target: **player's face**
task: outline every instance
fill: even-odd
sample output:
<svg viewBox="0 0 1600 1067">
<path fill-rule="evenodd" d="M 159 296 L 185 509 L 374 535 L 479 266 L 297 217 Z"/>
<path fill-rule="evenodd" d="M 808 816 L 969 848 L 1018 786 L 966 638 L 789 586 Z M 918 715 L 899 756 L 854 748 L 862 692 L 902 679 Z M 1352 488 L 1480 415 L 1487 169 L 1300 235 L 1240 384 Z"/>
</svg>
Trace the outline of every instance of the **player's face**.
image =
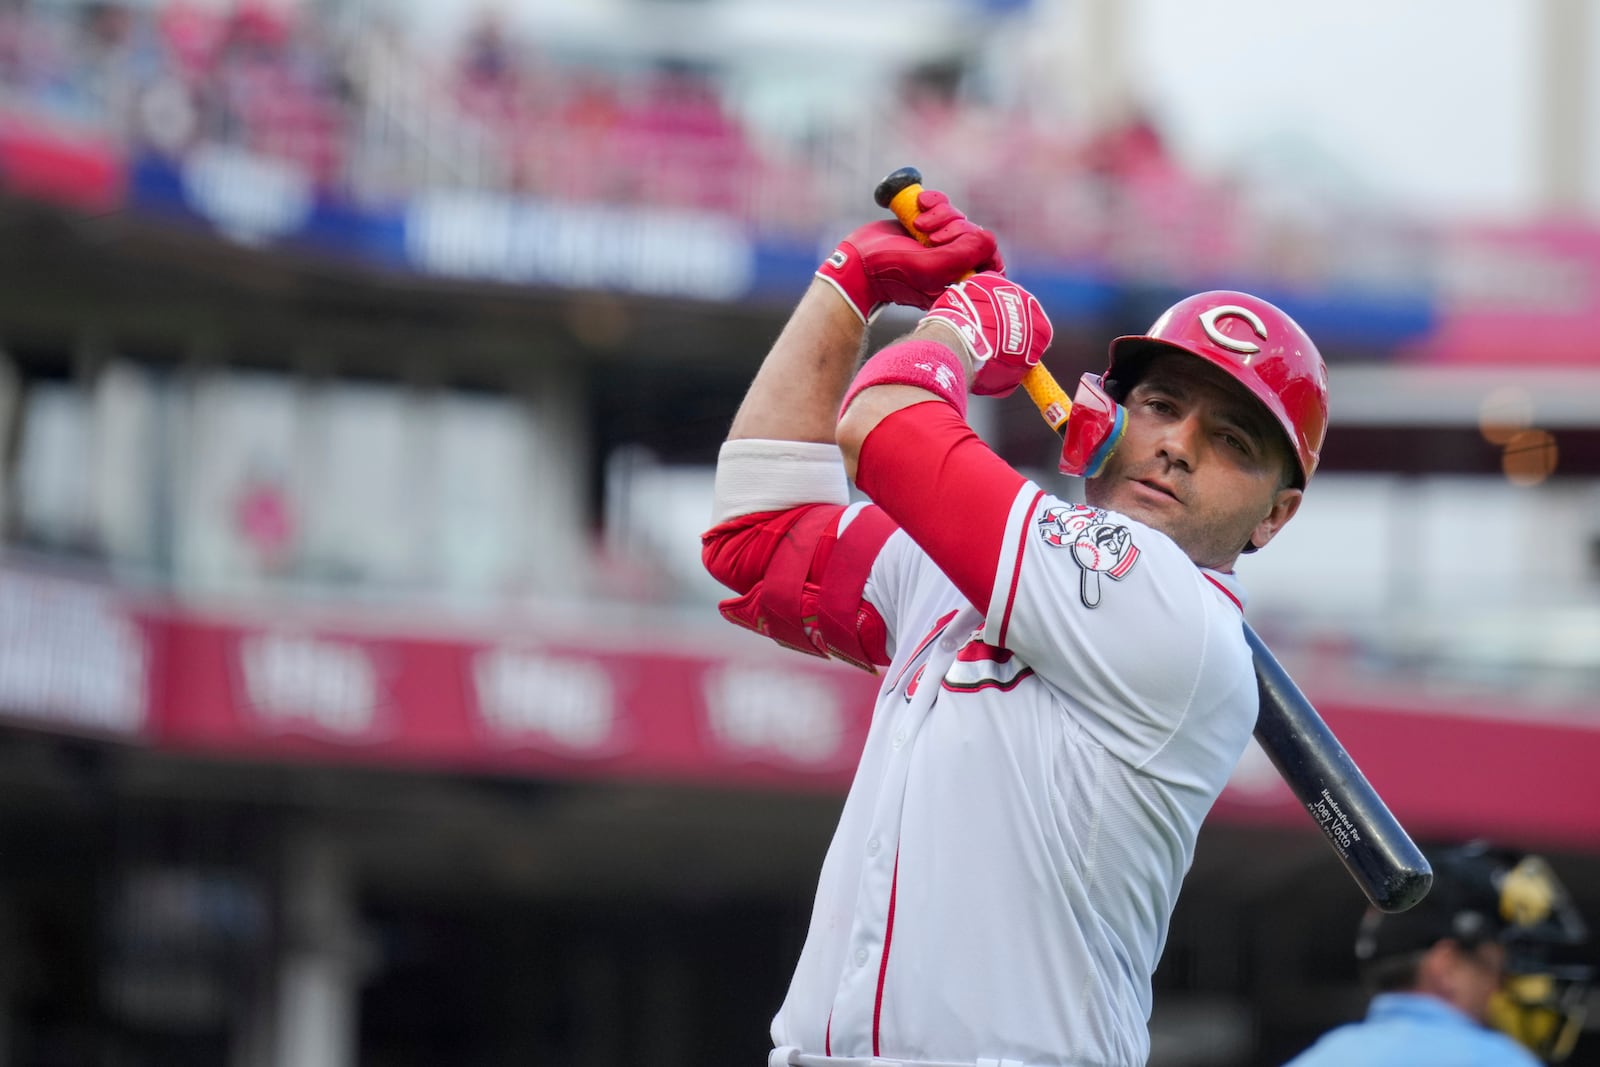
<svg viewBox="0 0 1600 1067">
<path fill-rule="evenodd" d="M 1229 570 L 1247 542 L 1263 547 L 1298 509 L 1302 491 L 1286 487 L 1285 472 L 1290 470 L 1286 443 L 1270 414 L 1241 385 L 1203 360 L 1176 352 L 1154 355 L 1143 376 L 1123 400 L 1128 413 L 1126 433 L 1101 475 L 1086 483 L 1088 503 L 1127 515 L 1167 534 L 1199 565 Z"/>
</svg>

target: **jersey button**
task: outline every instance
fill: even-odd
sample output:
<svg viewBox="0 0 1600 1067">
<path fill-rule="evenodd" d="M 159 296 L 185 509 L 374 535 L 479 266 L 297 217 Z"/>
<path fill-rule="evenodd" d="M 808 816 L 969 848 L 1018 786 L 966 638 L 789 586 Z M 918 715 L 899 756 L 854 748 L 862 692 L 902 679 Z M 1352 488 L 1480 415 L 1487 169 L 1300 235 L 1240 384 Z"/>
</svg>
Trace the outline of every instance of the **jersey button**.
<svg viewBox="0 0 1600 1067">
<path fill-rule="evenodd" d="M 907 733 L 903 728 L 894 734 L 893 739 L 893 748 L 898 750 L 904 745 L 907 739 Z"/>
<path fill-rule="evenodd" d="M 874 837 L 868 842 L 867 851 L 870 856 L 876 856 L 880 850 L 880 842 L 878 838 Z"/>
<path fill-rule="evenodd" d="M 866 949 L 862 948 L 856 951 L 855 956 L 855 961 L 858 966 L 865 966 L 867 962 L 869 955 Z"/>
</svg>

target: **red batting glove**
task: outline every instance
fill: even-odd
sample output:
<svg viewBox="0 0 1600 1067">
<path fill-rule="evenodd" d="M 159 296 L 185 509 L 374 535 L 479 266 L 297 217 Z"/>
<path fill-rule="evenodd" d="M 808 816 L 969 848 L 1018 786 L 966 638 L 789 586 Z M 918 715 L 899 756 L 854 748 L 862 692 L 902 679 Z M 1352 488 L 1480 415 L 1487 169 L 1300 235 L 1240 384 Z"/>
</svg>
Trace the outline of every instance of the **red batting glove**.
<svg viewBox="0 0 1600 1067">
<path fill-rule="evenodd" d="M 942 320 L 955 328 L 975 369 L 970 390 L 976 395 L 1004 397 L 1012 393 L 1028 370 L 1036 366 L 1054 336 L 1051 325 L 1037 299 L 1023 287 L 995 272 L 984 272 L 950 286 L 923 318 Z"/>
<path fill-rule="evenodd" d="M 899 304 L 926 309 L 932 306 L 948 285 L 975 269 L 1004 270 L 1004 264 L 993 234 L 967 219 L 942 192 L 924 189 L 918 197 L 917 229 L 928 237 L 930 244 L 925 246 L 909 235 L 897 221 L 884 220 L 864 225 L 847 236 L 817 270 L 816 275 L 835 287 L 865 323 L 884 304 Z"/>
</svg>

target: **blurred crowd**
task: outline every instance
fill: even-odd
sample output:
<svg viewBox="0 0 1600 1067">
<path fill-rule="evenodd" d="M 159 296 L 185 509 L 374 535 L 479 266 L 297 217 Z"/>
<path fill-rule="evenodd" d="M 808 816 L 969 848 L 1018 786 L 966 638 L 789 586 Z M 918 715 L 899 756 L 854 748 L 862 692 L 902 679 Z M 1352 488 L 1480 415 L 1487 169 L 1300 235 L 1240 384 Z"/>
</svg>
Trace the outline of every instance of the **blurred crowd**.
<svg viewBox="0 0 1600 1067">
<path fill-rule="evenodd" d="M 451 188 L 589 202 L 621 202 L 708 209 L 736 216 L 758 230 L 813 235 L 859 213 L 872 160 L 916 161 L 994 229 L 1062 256 L 1115 256 L 1159 273 L 1161 256 L 1188 263 L 1236 260 L 1249 235 L 1236 216 L 1237 195 L 1187 174 L 1168 153 L 1155 123 L 1137 113 L 1104 130 L 1067 129 L 1058 121 L 985 102 L 945 71 L 903 71 L 890 97 L 842 114 L 823 114 L 777 128 L 751 119 L 718 71 L 685 63 L 568 56 L 542 47 L 488 14 L 469 24 L 457 40 L 420 42 L 410 28 L 367 11 L 332 14 L 310 7 L 291 11 L 249 0 L 228 9 L 182 0 L 140 4 L 103 0 L 72 4 L 0 0 L 0 105 L 106 133 L 127 151 L 179 159 L 201 143 L 242 148 L 310 174 L 320 188 L 364 204 L 392 204 L 425 189 Z"/>
</svg>

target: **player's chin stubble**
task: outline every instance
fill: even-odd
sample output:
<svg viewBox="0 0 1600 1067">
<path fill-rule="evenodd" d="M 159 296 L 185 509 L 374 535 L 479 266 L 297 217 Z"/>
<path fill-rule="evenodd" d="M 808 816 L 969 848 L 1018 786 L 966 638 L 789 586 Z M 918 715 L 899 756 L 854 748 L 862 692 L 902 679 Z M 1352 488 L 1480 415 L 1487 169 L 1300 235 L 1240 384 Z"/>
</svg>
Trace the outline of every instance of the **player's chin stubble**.
<svg viewBox="0 0 1600 1067">
<path fill-rule="evenodd" d="M 1254 528 L 1253 522 L 1246 529 L 1242 519 L 1237 522 L 1208 521 L 1202 516 L 1195 515 L 1192 501 L 1188 504 L 1174 501 L 1170 507 L 1149 506 L 1132 489 L 1127 473 L 1109 471 L 1085 483 L 1085 499 L 1089 504 L 1133 519 L 1166 535 L 1197 565 L 1225 569 L 1231 565 Z"/>
</svg>

